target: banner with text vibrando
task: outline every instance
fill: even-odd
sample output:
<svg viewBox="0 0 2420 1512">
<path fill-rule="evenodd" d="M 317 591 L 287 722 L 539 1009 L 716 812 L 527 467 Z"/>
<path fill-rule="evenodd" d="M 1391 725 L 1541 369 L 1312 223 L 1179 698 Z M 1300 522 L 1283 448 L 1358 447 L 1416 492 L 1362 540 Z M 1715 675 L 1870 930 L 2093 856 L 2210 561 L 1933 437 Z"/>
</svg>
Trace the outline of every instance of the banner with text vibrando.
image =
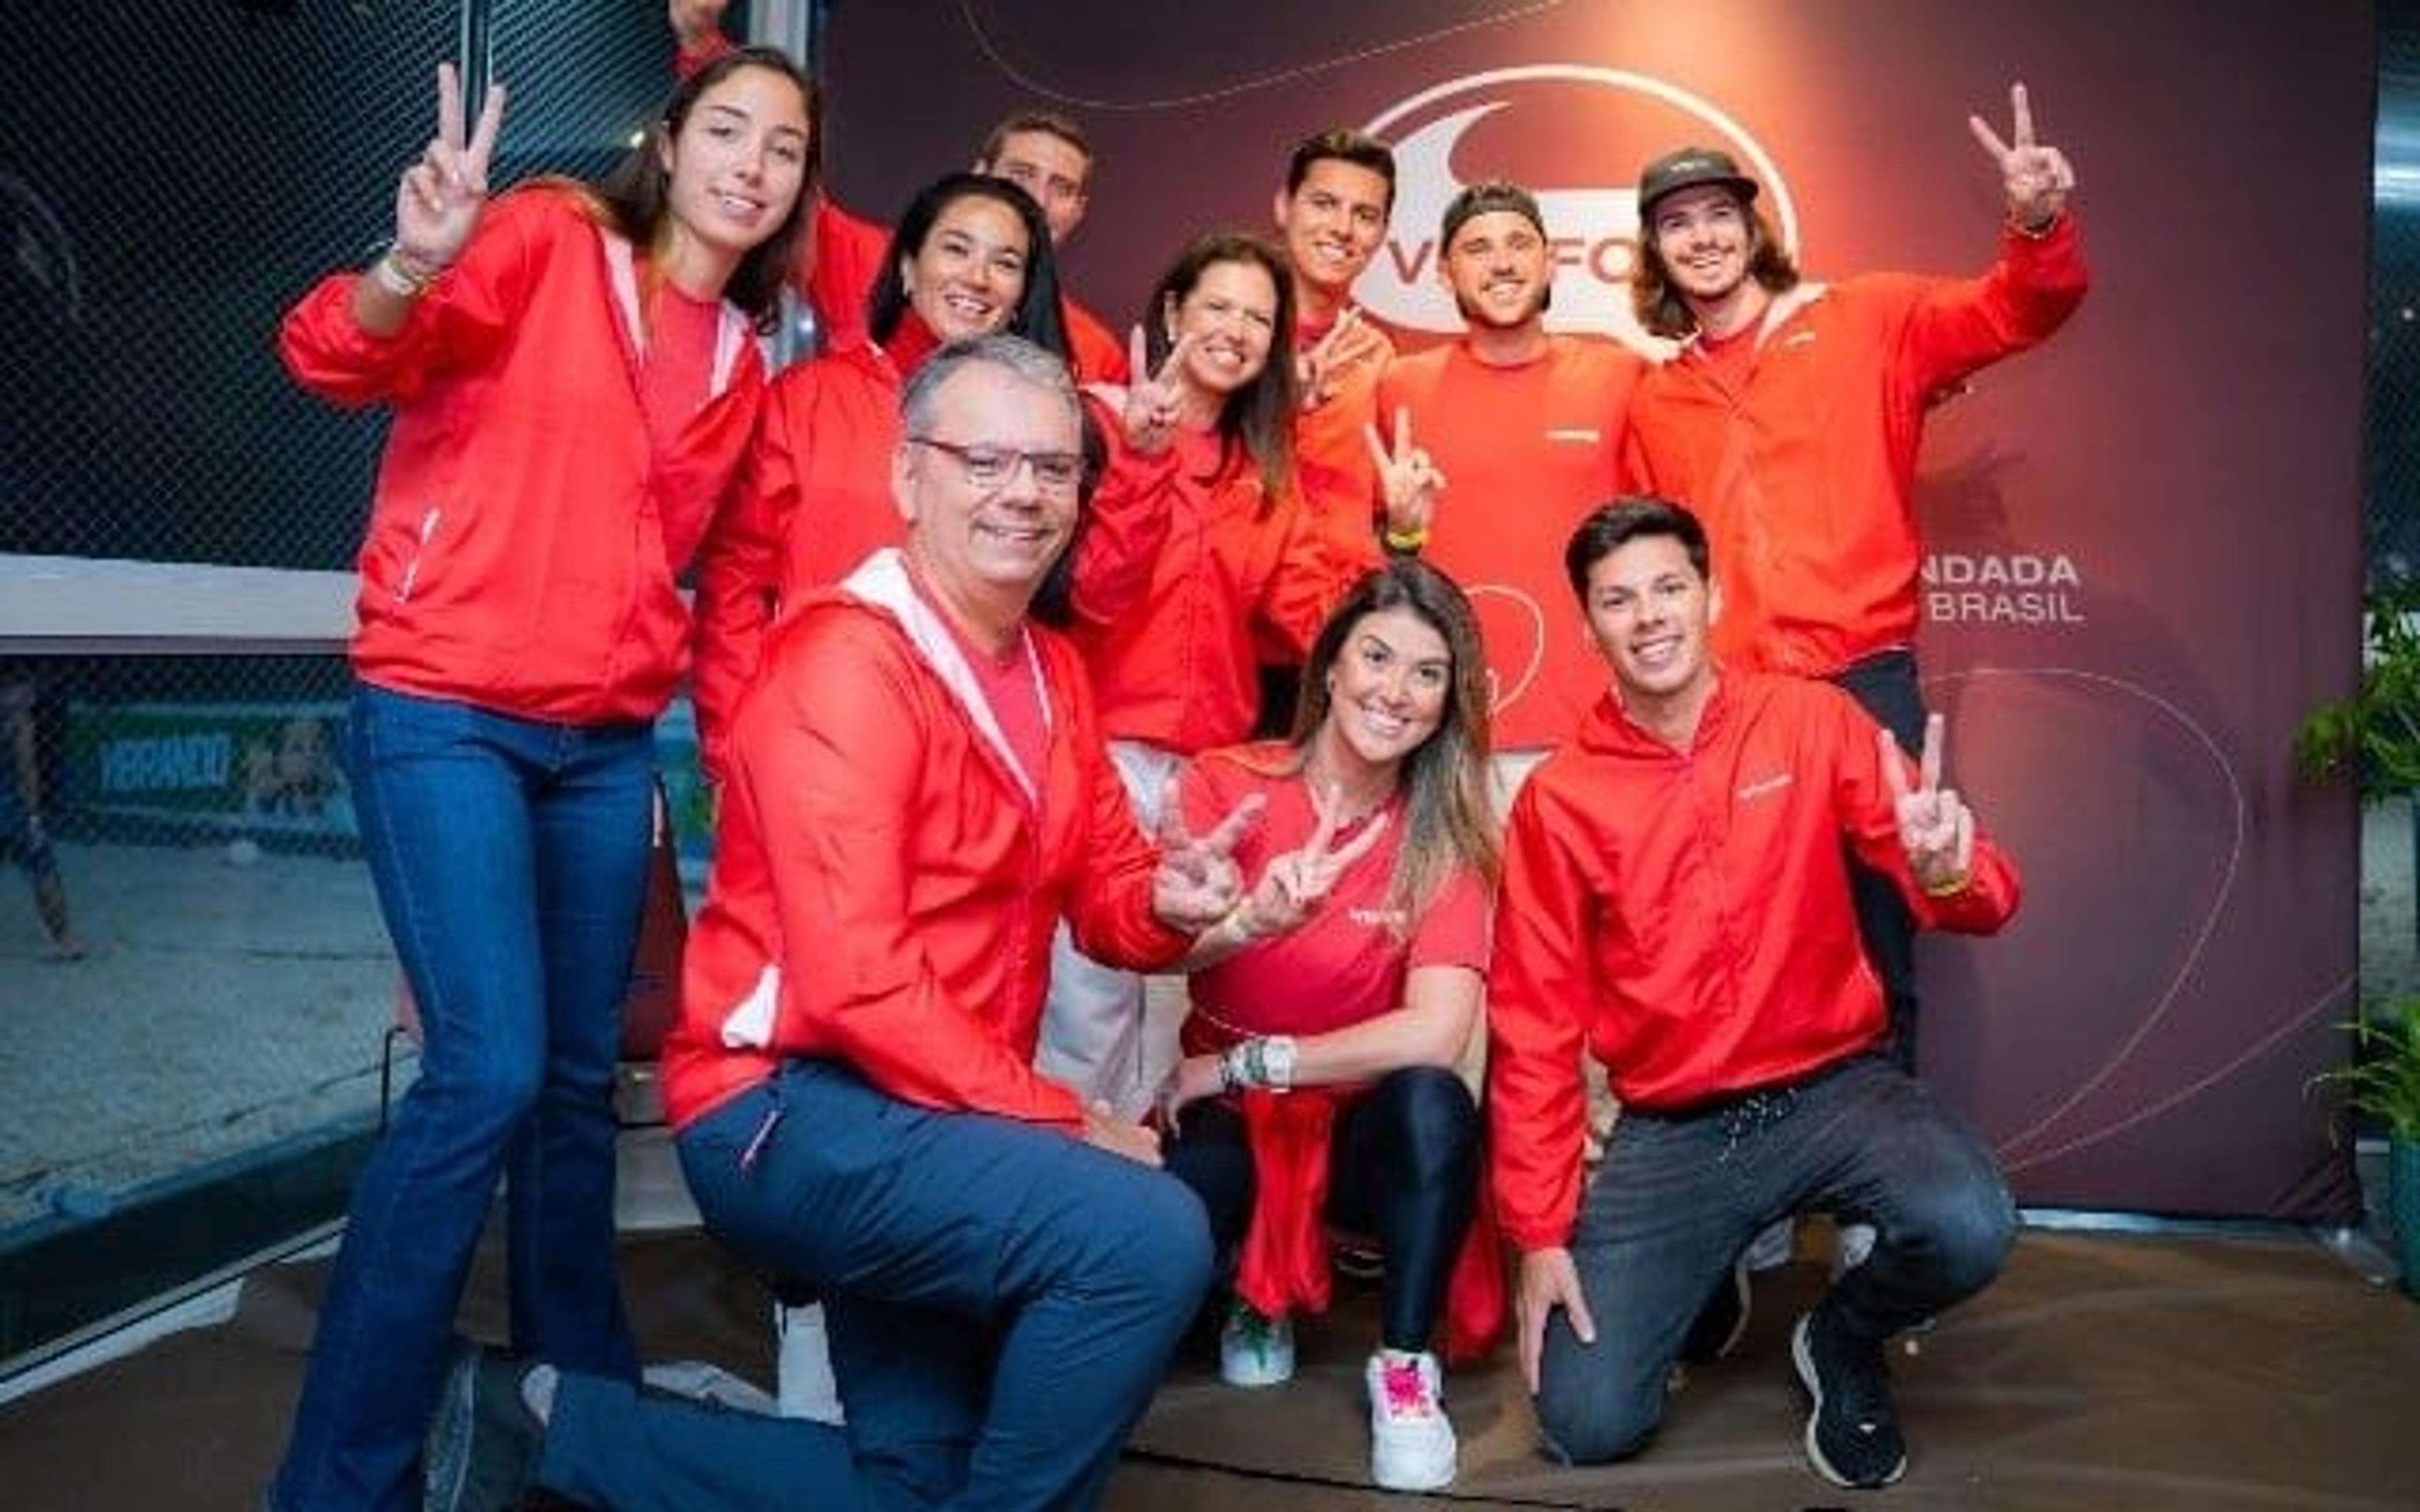
<svg viewBox="0 0 2420 1512">
<path fill-rule="evenodd" d="M 2290 733 L 2306 708 L 2349 687 L 2356 671 L 2373 43 L 2366 7 L 2211 6 L 2193 0 L 2038 0 L 2021 7 L 1943 6 L 1932 0 L 1627 0 L 1502 6 L 1407 0 L 1172 6 L 1104 0 L 1001 4 L 846 0 L 833 8 L 823 69 L 832 90 L 828 157 L 838 199 L 887 224 L 918 183 L 970 161 L 990 123 L 1015 108 L 1044 107 L 1081 120 L 1100 152 L 1088 216 L 1063 256 L 1072 292 L 1121 330 L 1175 248 L 1213 224 L 1264 228 L 1291 145 L 1331 125 L 1367 128 L 1393 145 L 1403 168 L 1390 235 L 1357 291 L 1407 347 L 1451 338 L 1457 320 L 1435 278 L 1437 214 L 1460 183 L 1508 176 L 1536 188 L 1560 263 L 1550 322 L 1565 330 L 1624 330 L 1640 163 L 1683 141 L 1722 146 L 1765 186 L 1773 220 L 1812 279 L 1885 269 L 1975 274 L 1991 263 L 2001 209 L 1997 170 L 1967 131 L 1970 112 L 2007 127 L 2010 82 L 2029 85 L 2039 134 L 2071 158 L 2094 287 L 2081 313 L 2043 348 L 1987 369 L 1931 416 L 1920 475 L 1926 694 L 1948 717 L 1952 775 L 2025 870 L 2024 911 L 2000 939 L 1925 943 L 1924 1075 L 1981 1121 L 2025 1203 L 2192 1214 L 2343 1217 L 2354 1200 L 2312 1075 L 2341 1061 L 2354 995 L 2357 814 L 2350 791 L 2303 784 L 2290 763 Z"/>
</svg>

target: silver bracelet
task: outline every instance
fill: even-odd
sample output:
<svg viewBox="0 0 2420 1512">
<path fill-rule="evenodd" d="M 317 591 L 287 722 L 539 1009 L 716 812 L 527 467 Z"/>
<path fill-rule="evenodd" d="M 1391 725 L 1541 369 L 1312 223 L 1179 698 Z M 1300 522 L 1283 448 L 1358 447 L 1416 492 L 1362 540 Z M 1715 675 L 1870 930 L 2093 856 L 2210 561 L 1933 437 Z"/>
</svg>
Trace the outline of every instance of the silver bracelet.
<svg viewBox="0 0 2420 1512">
<path fill-rule="evenodd" d="M 370 265 L 368 275 L 380 287 L 400 299 L 416 300 L 425 293 L 440 270 L 420 270 L 410 265 L 397 249 L 391 245 Z"/>
</svg>

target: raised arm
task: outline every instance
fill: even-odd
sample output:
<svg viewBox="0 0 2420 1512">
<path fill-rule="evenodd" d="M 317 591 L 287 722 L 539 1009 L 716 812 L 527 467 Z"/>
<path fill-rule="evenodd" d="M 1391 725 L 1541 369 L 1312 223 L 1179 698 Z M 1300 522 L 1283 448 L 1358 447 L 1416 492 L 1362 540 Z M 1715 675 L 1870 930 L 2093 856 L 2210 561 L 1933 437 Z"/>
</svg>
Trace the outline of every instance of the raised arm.
<svg viewBox="0 0 2420 1512">
<path fill-rule="evenodd" d="M 502 331 L 535 273 L 522 243 L 527 215 L 500 229 L 507 211 L 488 215 L 489 177 L 506 95 L 501 83 L 490 88 L 475 127 L 466 127 L 458 77 L 451 64 L 438 67 L 438 131 L 397 182 L 394 240 L 366 271 L 334 273 L 306 293 L 281 323 L 280 356 L 299 383 L 343 406 L 410 397 L 442 347 L 464 350 Z"/>
<path fill-rule="evenodd" d="M 1874 728 L 1871 764 L 1858 759 L 1854 730 L 1866 721 L 1852 704 L 1841 712 L 1848 733 L 1841 737 L 1841 763 L 1851 775 L 1841 789 L 1850 810 L 1851 842 L 1870 867 L 1894 878 L 1923 925 L 1975 934 L 1994 933 L 2013 916 L 2019 901 L 2018 877 L 2008 858 L 1980 831 L 1974 814 L 1955 789 L 1943 784 L 1947 723 L 1940 713 L 1929 717 L 1920 756 L 1912 774 L 1908 760 L 1885 729 Z M 1859 769 L 1875 774 L 1871 780 L 1860 780 Z"/>
</svg>

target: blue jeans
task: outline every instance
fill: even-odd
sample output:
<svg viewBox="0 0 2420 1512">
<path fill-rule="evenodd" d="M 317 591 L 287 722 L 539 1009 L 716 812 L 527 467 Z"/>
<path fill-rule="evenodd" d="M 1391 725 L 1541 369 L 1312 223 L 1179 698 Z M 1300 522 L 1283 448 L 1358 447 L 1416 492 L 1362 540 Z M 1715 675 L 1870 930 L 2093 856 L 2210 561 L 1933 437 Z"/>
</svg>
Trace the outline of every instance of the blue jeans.
<svg viewBox="0 0 2420 1512">
<path fill-rule="evenodd" d="M 507 1176 L 508 1281 L 514 1347 L 588 1371 L 637 1379 L 637 1359 L 616 1282 L 613 1212 L 615 1121 L 610 1099 L 648 856 L 654 742 L 645 725 L 567 728 L 362 686 L 344 736 L 365 856 L 423 1026 L 422 1069 L 361 1178 L 326 1297 L 273 1504 L 287 1511 L 416 1507 L 418 1451 L 439 1392 L 458 1297 L 500 1175 Z"/>
<path fill-rule="evenodd" d="M 540 1488 L 619 1512 L 688 1509 L 919 1507 L 1058 1510 L 1093 1506 L 1208 1284 L 1208 1227 L 1198 1201 L 1174 1179 L 1049 1129 L 985 1115 L 929 1110 L 890 1098 L 837 1061 L 801 1060 L 685 1128 L 678 1139 L 684 1172 L 710 1229 L 757 1268 L 814 1283 L 823 1297 L 846 1427 L 726 1412 L 565 1375 L 537 1473 Z"/>
<path fill-rule="evenodd" d="M 1667 1402 L 1667 1379 L 1694 1319 L 1751 1239 L 1772 1221 L 1810 1211 L 1877 1228 L 1872 1255 L 1836 1281 L 1825 1304 L 1848 1331 L 1880 1340 L 1934 1315 L 1985 1287 L 1999 1270 L 2014 1234 L 2016 1211 L 1993 1154 L 1970 1123 L 1881 1056 L 1860 1056 L 1826 1068 L 1792 1090 L 1732 1101 L 1681 1118 L 1625 1108 L 1582 1203 L 1570 1247 L 1598 1337 L 1583 1346 L 1559 1311 L 1547 1321 L 1536 1409 L 1550 1451 L 1571 1463 L 1597 1463 L 1635 1454 L 1653 1435 Z"/>
</svg>

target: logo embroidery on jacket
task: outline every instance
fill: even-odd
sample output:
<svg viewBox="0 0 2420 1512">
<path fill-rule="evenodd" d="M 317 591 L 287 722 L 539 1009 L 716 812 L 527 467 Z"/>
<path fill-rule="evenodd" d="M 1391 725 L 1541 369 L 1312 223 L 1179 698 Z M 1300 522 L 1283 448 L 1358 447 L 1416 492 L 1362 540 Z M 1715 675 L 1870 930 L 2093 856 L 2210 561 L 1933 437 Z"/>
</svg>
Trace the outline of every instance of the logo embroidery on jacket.
<svg viewBox="0 0 2420 1512">
<path fill-rule="evenodd" d="M 1780 791 L 1790 785 L 1793 779 L 1790 773 L 1782 773 L 1748 783 L 1738 789 L 1736 796 L 1742 802 L 1751 801 Z"/>
</svg>

